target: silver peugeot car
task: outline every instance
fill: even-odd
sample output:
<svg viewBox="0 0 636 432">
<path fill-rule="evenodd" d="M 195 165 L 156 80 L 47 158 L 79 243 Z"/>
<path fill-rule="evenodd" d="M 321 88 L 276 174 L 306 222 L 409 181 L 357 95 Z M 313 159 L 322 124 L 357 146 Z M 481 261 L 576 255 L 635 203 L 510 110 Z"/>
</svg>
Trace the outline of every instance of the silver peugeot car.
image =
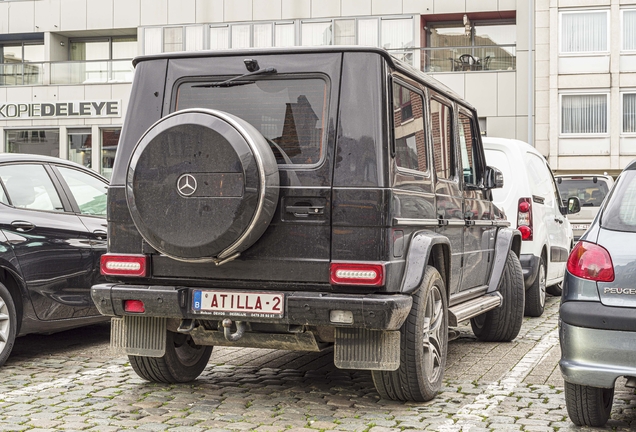
<svg viewBox="0 0 636 432">
<path fill-rule="evenodd" d="M 636 388 L 636 159 L 622 172 L 589 229 L 581 238 L 569 255 L 560 309 L 560 341 L 562 352 L 560 367 L 565 383 L 565 397 L 568 414 L 572 422 L 581 426 L 603 426 L 610 417 L 616 380 L 621 377 L 627 378 L 626 387 Z"/>
</svg>

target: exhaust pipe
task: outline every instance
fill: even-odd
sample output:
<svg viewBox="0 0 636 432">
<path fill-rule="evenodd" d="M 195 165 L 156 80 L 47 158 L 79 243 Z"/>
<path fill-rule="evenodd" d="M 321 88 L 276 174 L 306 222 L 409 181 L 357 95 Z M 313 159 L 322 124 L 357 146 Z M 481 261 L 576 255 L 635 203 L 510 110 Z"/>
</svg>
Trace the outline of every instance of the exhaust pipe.
<svg viewBox="0 0 636 432">
<path fill-rule="evenodd" d="M 235 333 L 231 333 L 232 320 L 228 319 L 225 319 L 221 322 L 224 329 L 224 335 L 225 339 L 231 342 L 239 341 L 243 335 L 245 331 L 246 327 L 245 323 L 241 321 L 236 321 L 236 327 L 237 329 Z"/>
</svg>

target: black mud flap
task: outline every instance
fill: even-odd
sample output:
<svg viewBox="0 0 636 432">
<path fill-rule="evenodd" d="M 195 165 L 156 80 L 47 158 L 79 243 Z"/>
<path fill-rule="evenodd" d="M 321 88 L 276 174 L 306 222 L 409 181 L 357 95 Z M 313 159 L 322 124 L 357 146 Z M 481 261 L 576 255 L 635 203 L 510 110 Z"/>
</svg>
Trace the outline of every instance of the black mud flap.
<svg viewBox="0 0 636 432">
<path fill-rule="evenodd" d="M 400 331 L 392 331 L 371 330 L 358 328 L 336 328 L 335 334 L 334 362 L 336 367 L 343 369 L 368 370 L 382 370 L 393 371 L 398 369 L 400 364 Z"/>
</svg>

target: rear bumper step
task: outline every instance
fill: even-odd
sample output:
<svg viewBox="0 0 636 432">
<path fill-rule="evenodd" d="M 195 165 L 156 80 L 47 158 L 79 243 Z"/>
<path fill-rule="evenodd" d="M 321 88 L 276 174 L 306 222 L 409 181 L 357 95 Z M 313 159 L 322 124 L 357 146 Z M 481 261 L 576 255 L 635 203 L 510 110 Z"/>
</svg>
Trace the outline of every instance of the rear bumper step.
<svg viewBox="0 0 636 432">
<path fill-rule="evenodd" d="M 498 307 L 502 304 L 503 298 L 499 292 L 496 292 L 453 306 L 449 310 L 449 326 L 453 327 L 458 325 L 462 322 Z"/>
<path fill-rule="evenodd" d="M 224 315 L 196 312 L 192 311 L 192 288 L 111 284 L 100 284 L 92 287 L 91 291 L 92 299 L 101 314 L 109 316 L 131 316 L 207 320 L 217 321 L 227 318 L 240 321 L 278 323 L 297 325 L 330 326 L 360 328 L 379 330 L 399 330 L 411 309 L 413 299 L 408 295 L 397 294 L 391 295 L 369 294 L 340 294 L 320 292 L 284 292 L 285 300 L 285 314 L 279 318 L 263 317 L 247 317 L 228 313 Z M 331 310 L 352 311 L 353 320 L 351 324 L 332 323 L 330 315 Z M 124 300 L 143 300 L 145 313 L 126 313 L 123 308 Z"/>
</svg>

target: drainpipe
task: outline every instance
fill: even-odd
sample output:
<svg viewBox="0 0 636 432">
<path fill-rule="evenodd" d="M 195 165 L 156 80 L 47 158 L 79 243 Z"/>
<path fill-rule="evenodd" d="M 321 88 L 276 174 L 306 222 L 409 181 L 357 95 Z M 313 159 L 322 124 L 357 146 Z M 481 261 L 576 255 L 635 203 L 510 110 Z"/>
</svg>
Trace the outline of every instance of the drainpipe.
<svg viewBox="0 0 636 432">
<path fill-rule="evenodd" d="M 533 120 L 534 112 L 534 79 L 533 81 L 534 73 L 533 53 L 534 45 L 534 0 L 528 0 L 528 80 L 528 143 L 535 147 L 536 147 L 534 140 L 534 124 Z"/>
</svg>

